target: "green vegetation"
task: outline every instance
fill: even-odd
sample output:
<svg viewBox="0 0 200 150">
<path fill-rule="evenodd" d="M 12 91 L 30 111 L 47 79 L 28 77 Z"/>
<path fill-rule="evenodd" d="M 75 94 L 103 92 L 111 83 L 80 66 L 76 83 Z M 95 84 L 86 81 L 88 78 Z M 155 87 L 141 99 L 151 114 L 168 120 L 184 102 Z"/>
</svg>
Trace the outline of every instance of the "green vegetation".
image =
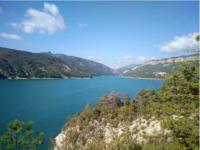
<svg viewBox="0 0 200 150">
<path fill-rule="evenodd" d="M 113 93 L 103 96 L 97 105 L 92 109 L 87 105 L 83 111 L 83 112 L 71 117 L 63 128 L 62 133 L 66 134 L 66 136 L 63 140 L 63 144 L 61 149 L 70 150 L 74 149 L 95 150 L 152 150 L 198 150 L 199 146 L 199 131 L 198 133 L 199 121 L 198 115 L 199 107 L 199 71 L 198 62 L 185 62 L 187 63 L 182 63 L 178 70 L 167 76 L 164 86 L 157 90 L 144 90 L 131 100 L 128 96 L 121 96 L 117 93 Z M 151 126 L 158 126 L 159 122 L 162 128 L 159 132 L 154 130 L 152 134 L 147 134 L 146 129 Z M 141 122 L 130 130 L 131 126 L 136 124 L 137 120 L 141 120 L 146 121 L 146 126 L 142 126 Z M 142 138 L 145 140 L 141 140 L 140 132 L 144 132 Z M 110 129 L 110 136 L 107 135 L 107 130 Z M 119 129 L 122 129 L 122 133 L 119 135 Z M 152 119 L 156 125 L 150 125 L 153 123 Z"/>
<path fill-rule="evenodd" d="M 155 72 L 164 72 L 168 73 L 172 72 L 177 69 L 179 65 L 175 63 L 162 64 L 160 63 L 161 64 L 152 65 L 148 64 L 140 67 L 134 70 L 132 70 L 124 74 L 126 76 L 137 77 L 152 78 L 158 77 L 160 76 L 156 76 Z M 160 77 L 162 77 L 161 75 Z"/>
<path fill-rule="evenodd" d="M 34 77 L 39 78 L 48 78 L 81 77 L 91 77 L 94 75 L 113 75 L 112 70 L 108 67 L 102 64 L 96 62 L 81 58 L 59 54 L 45 53 L 33 53 L 5 48 L 0 48 L 0 79 L 3 78 L 14 78 L 18 77 L 25 78 L 30 78 Z"/>
<path fill-rule="evenodd" d="M 200 35 L 199 34 L 195 37 L 197 41 L 200 41 Z"/>
<path fill-rule="evenodd" d="M 32 128 L 32 122 L 22 122 L 22 121 L 15 119 L 17 120 L 14 120 L 10 123 L 8 125 L 7 130 L 0 138 L 0 150 L 33 150 L 35 149 L 43 143 L 43 134 L 44 133 L 40 132 L 35 133 Z"/>
<path fill-rule="evenodd" d="M 179 68 L 179 65 L 184 61 L 193 61 L 197 63 L 198 59 L 198 52 L 197 54 L 195 50 L 195 53 L 191 55 L 175 57 L 168 58 L 157 60 L 153 60 L 145 63 L 141 65 L 137 65 L 136 67 L 132 67 L 126 68 L 124 71 L 123 68 L 121 74 L 124 76 L 134 77 L 151 78 L 164 78 L 167 74 L 171 73 Z"/>
</svg>

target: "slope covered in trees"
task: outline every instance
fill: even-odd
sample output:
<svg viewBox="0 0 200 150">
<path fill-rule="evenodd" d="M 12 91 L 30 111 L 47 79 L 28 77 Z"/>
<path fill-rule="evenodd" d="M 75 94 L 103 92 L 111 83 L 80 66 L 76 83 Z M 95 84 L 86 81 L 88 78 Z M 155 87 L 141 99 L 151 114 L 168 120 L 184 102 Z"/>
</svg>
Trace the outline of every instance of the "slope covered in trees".
<svg viewBox="0 0 200 150">
<path fill-rule="evenodd" d="M 108 67 L 102 64 L 96 62 L 81 58 L 77 57 L 69 56 L 61 54 L 41 53 L 34 53 L 23 51 L 13 50 L 15 49 L 1 48 L 0 46 L 0 78 L 18 78 L 16 77 L 24 78 L 53 78 L 76 77 L 87 77 L 95 75 L 95 76 L 102 75 L 111 75 L 113 74 L 112 70 Z"/>
<path fill-rule="evenodd" d="M 54 145 L 54 150 L 70 150 L 74 149 L 97 150 L 108 150 L 125 149 L 130 150 L 134 149 L 139 150 L 161 150 L 159 149 L 168 150 L 198 150 L 199 144 L 199 136 L 198 132 L 199 120 L 198 116 L 199 100 L 199 72 L 198 63 L 190 62 L 182 64 L 177 71 L 174 72 L 167 76 L 165 83 L 159 90 L 144 90 L 131 100 L 128 96 L 122 97 L 114 92 L 101 98 L 94 108 L 90 108 L 88 104 L 83 111 L 71 117 L 63 128 L 60 134 L 55 138 Z"/>
</svg>

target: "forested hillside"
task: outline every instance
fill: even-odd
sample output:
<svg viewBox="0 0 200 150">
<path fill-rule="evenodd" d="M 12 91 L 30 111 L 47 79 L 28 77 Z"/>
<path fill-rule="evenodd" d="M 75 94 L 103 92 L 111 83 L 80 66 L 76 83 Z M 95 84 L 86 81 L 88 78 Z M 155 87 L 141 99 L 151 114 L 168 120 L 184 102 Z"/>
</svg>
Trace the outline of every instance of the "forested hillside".
<svg viewBox="0 0 200 150">
<path fill-rule="evenodd" d="M 123 97 L 116 93 L 113 93 L 103 96 L 93 109 L 88 104 L 83 111 L 69 118 L 67 123 L 64 126 L 60 134 L 54 139 L 54 150 L 70 150 L 74 149 L 97 150 L 114 150 L 118 149 L 123 150 L 134 150 L 132 149 L 141 150 L 198 150 L 199 144 L 199 116 L 199 69 L 198 64 L 193 62 L 181 63 L 178 70 L 166 76 L 164 85 L 159 90 L 143 90 L 135 97 L 131 99 L 127 96 Z"/>
<path fill-rule="evenodd" d="M 102 64 L 96 62 L 81 58 L 77 57 L 69 56 L 61 54 L 41 53 L 33 53 L 24 51 L 20 51 L 12 49 L 4 48 L 0 48 L 0 78 L 54 78 L 77 77 L 86 77 L 102 75 L 111 75 L 113 74 L 112 70 L 108 67 Z"/>
</svg>

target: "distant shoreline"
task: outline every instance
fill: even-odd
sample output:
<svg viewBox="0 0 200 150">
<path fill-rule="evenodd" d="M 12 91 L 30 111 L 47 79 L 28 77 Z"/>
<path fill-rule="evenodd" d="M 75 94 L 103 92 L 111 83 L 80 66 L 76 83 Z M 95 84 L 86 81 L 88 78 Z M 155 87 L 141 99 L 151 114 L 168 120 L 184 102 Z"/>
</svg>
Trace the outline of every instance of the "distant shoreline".
<svg viewBox="0 0 200 150">
<path fill-rule="evenodd" d="M 87 77 L 73 77 L 67 78 L 69 77 L 59 78 L 50 78 L 46 77 L 42 78 L 35 77 L 27 78 L 20 77 L 17 77 L 13 78 L 4 78 L 0 79 L 1 80 L 60 80 L 65 79 L 63 80 L 77 79 L 81 79 L 79 80 L 84 79 L 91 79 L 93 78 Z M 119 75 L 119 77 L 126 78 L 133 78 L 138 79 L 153 80 L 163 80 L 165 79 L 157 78 L 149 78 L 141 77 L 137 77 L 123 76 Z"/>
<path fill-rule="evenodd" d="M 125 76 L 121 76 L 119 77 L 126 78 L 132 78 L 139 79 L 152 80 L 163 80 L 165 79 L 157 78 L 151 78 L 139 77 L 135 77 Z"/>
<path fill-rule="evenodd" d="M 0 79 L 1 80 L 55 80 L 64 79 L 68 80 L 73 79 L 93 79 L 89 77 L 74 77 L 66 78 L 68 77 L 62 78 L 44 78 L 46 77 L 42 78 L 34 77 L 28 78 L 17 77 L 13 78 L 4 78 Z"/>
</svg>

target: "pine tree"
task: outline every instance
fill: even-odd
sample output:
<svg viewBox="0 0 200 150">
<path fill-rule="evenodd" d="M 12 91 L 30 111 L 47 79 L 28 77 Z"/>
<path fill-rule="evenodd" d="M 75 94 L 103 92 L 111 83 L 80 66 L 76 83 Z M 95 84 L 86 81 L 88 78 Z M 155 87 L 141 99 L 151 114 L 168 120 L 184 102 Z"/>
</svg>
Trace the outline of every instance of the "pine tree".
<svg viewBox="0 0 200 150">
<path fill-rule="evenodd" d="M 7 130 L 0 138 L 0 149 L 5 150 L 19 150 L 23 149 L 24 150 L 33 150 L 43 143 L 44 137 L 43 133 L 41 132 L 34 133 L 36 132 L 34 132 L 32 127 L 33 123 L 29 121 L 30 122 L 23 122 L 17 119 L 14 120 L 8 124 Z"/>
</svg>

